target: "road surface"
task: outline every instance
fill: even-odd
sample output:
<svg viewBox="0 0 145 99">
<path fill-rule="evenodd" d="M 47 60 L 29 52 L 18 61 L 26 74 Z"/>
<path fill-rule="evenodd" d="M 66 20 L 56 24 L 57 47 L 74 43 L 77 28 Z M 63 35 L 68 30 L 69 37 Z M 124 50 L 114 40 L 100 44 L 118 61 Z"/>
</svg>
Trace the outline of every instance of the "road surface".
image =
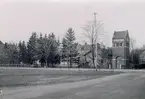
<svg viewBox="0 0 145 99">
<path fill-rule="evenodd" d="M 135 73 L 127 73 L 110 76 L 96 79 L 85 81 L 78 82 L 72 83 L 61 84 L 48 86 L 43 86 L 27 88 L 21 88 L 17 91 L 13 92 L 15 91 L 9 90 L 9 91 L 4 93 L 1 97 L 3 99 L 145 99 L 145 73 L 143 72 L 137 72 Z"/>
</svg>

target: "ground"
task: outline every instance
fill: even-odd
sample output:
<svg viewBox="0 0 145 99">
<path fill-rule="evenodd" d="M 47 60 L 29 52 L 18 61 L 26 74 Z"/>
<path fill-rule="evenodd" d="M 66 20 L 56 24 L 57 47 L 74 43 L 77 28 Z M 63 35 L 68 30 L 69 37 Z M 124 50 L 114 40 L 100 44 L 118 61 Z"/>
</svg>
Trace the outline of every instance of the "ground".
<svg viewBox="0 0 145 99">
<path fill-rule="evenodd" d="M 144 95 L 145 87 L 145 72 L 139 71 L 140 72 L 135 72 L 121 73 L 114 75 L 103 76 L 99 77 L 96 80 L 95 78 L 87 80 L 66 83 L 47 85 L 40 85 L 36 87 L 36 86 L 23 87 L 13 88 L 4 89 L 3 91 L 3 95 L 1 95 L 1 98 L 4 99 L 145 99 L 145 93 Z M 89 72 L 86 74 L 94 75 L 92 74 L 97 75 L 97 73 L 90 73 L 96 71 L 86 71 L 84 72 Z M 68 75 L 68 71 L 64 71 L 63 70 L 62 75 L 64 75 L 63 73 L 67 72 Z M 79 71 L 73 71 L 72 74 L 75 72 L 77 73 Z M 79 73 L 76 75 L 79 76 Z M 82 71 L 82 75 L 83 73 L 84 71 Z"/>
<path fill-rule="evenodd" d="M 94 79 L 105 76 L 116 74 L 120 73 L 118 72 L 96 72 L 94 68 L 94 70 L 90 70 L 84 69 L 86 70 L 74 69 L 76 70 L 68 69 L 59 69 L 43 68 L 39 69 L 31 68 L 1 68 L 0 71 L 0 86 L 3 87 L 10 87 L 27 86 L 46 85 L 50 84 L 54 84 L 70 82 L 83 81 L 83 80 Z"/>
</svg>

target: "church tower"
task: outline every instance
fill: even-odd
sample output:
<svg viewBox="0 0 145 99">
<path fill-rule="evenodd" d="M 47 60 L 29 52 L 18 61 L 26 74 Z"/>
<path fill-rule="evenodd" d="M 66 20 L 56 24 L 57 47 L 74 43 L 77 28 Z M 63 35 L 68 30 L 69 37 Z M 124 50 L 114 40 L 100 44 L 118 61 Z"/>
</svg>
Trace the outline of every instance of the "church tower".
<svg viewBox="0 0 145 99">
<path fill-rule="evenodd" d="M 129 68 L 129 49 L 130 43 L 128 30 L 124 31 L 115 31 L 112 39 L 112 55 L 113 53 L 112 57 L 113 55 L 112 60 L 112 68 L 116 69 Z"/>
</svg>

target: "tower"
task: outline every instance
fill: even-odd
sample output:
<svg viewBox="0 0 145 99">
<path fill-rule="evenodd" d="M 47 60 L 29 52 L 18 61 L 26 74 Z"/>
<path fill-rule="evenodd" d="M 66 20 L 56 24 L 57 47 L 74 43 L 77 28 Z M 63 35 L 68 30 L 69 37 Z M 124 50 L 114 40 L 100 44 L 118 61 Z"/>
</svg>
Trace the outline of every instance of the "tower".
<svg viewBox="0 0 145 99">
<path fill-rule="evenodd" d="M 125 68 L 129 68 L 129 49 L 130 43 L 129 45 L 130 40 L 129 39 L 129 35 L 128 30 L 124 31 L 114 31 L 114 34 L 112 40 L 112 55 L 113 53 L 112 57 L 113 55 L 112 60 L 112 68 L 118 69 Z"/>
</svg>

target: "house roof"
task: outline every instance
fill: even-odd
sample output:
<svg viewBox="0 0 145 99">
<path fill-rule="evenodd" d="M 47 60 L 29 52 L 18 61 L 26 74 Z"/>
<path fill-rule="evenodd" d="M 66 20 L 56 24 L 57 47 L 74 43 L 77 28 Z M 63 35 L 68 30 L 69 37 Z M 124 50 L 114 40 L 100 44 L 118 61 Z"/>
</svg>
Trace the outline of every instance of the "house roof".
<svg viewBox="0 0 145 99">
<path fill-rule="evenodd" d="M 128 35 L 128 30 L 124 31 L 114 31 L 113 39 L 125 39 L 126 35 Z"/>
<path fill-rule="evenodd" d="M 3 43 L 0 39 L 0 44 L 4 44 Z"/>
<path fill-rule="evenodd" d="M 78 49 L 78 53 L 82 55 L 86 55 L 90 53 L 91 53 L 91 45 L 90 44 L 86 44 L 84 45 L 79 45 L 77 49 Z M 98 42 L 98 49 L 100 49 L 100 44 Z M 96 44 L 95 47 L 96 49 Z"/>
<path fill-rule="evenodd" d="M 0 53 L 3 53 L 4 49 L 4 44 L 0 44 Z"/>
<path fill-rule="evenodd" d="M 140 58 L 141 59 L 145 60 L 145 50 L 141 53 Z"/>
</svg>

